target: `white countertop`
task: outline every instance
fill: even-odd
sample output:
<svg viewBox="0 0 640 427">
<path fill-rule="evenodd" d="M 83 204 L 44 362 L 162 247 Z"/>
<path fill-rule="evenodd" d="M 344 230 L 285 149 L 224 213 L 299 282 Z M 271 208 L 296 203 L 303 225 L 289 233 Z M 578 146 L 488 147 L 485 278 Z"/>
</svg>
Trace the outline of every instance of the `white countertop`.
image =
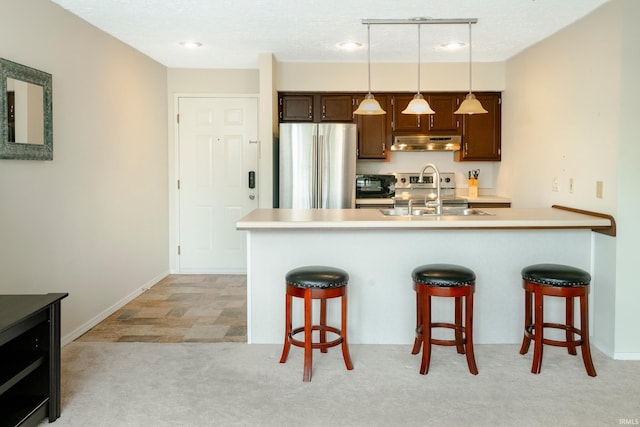
<svg viewBox="0 0 640 427">
<path fill-rule="evenodd" d="M 261 208 L 251 212 L 236 223 L 237 230 L 302 229 L 482 229 L 537 228 L 558 229 L 608 227 L 612 225 L 610 219 L 604 218 L 552 208 L 532 208 L 528 209 L 518 208 L 485 208 L 481 209 L 493 215 L 451 216 L 385 216 L 377 209 L 269 209 Z"/>
<path fill-rule="evenodd" d="M 355 200 L 356 205 L 388 205 L 393 206 L 394 204 L 394 199 L 392 198 L 359 198 Z"/>
<path fill-rule="evenodd" d="M 476 197 L 470 197 L 466 194 L 457 194 L 457 197 L 465 198 L 470 203 L 512 203 L 510 198 L 494 195 L 483 195 L 481 194 Z"/>
<path fill-rule="evenodd" d="M 483 195 L 481 194 L 476 197 L 470 197 L 466 194 L 459 193 L 461 194 L 456 194 L 456 198 L 462 198 L 466 199 L 471 203 L 512 203 L 510 198 L 494 195 Z M 394 205 L 394 199 L 390 198 L 357 198 L 356 201 L 356 205 L 378 205 L 385 204 Z"/>
</svg>

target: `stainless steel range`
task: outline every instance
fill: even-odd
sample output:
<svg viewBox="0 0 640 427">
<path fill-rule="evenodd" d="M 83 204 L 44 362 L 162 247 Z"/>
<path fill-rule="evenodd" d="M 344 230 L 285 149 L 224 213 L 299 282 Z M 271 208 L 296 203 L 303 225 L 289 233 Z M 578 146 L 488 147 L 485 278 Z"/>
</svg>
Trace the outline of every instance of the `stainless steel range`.
<svg viewBox="0 0 640 427">
<path fill-rule="evenodd" d="M 435 181 L 435 172 L 430 173 L 424 173 L 423 179 L 423 183 L 418 183 L 419 179 L 420 173 L 395 173 L 396 178 L 394 204 L 397 207 L 407 207 L 411 199 L 413 206 L 423 205 L 425 201 L 436 201 L 437 189 Z M 443 206 L 468 207 L 468 201 L 464 198 L 455 197 L 455 174 L 450 172 L 440 172 L 440 186 L 442 202 Z"/>
</svg>

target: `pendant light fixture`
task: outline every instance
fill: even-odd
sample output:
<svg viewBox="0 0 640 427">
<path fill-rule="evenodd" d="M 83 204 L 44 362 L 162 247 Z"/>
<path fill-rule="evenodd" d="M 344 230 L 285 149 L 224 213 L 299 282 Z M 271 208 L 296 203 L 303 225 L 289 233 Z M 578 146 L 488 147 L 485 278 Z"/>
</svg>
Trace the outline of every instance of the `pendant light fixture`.
<svg viewBox="0 0 640 427">
<path fill-rule="evenodd" d="M 383 110 L 371 92 L 371 68 L 370 53 L 371 49 L 370 36 L 370 24 L 367 24 L 368 43 L 368 92 L 364 100 L 360 104 L 357 110 L 355 110 L 353 114 L 358 115 L 382 115 L 387 113 Z"/>
<path fill-rule="evenodd" d="M 420 79 L 421 59 L 420 55 L 421 51 L 421 42 L 420 44 L 421 36 L 421 27 L 418 23 L 418 85 L 417 92 L 413 99 L 409 103 L 405 110 L 402 111 L 403 114 L 412 114 L 416 115 L 431 114 L 435 113 L 431 108 L 420 92 Z"/>
<path fill-rule="evenodd" d="M 469 92 L 465 99 L 461 104 L 459 108 L 453 114 L 481 114 L 488 113 L 488 110 L 484 109 L 479 100 L 473 95 L 472 90 L 472 55 L 471 32 L 471 20 L 468 24 L 469 28 Z"/>
</svg>

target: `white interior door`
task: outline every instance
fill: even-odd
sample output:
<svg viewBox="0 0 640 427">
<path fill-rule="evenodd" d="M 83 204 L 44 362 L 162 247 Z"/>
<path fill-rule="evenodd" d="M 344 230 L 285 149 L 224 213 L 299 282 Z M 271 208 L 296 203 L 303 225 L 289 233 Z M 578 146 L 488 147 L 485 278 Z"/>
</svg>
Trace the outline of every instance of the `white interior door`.
<svg viewBox="0 0 640 427">
<path fill-rule="evenodd" d="M 246 245 L 245 232 L 237 231 L 235 227 L 236 221 L 258 206 L 257 194 L 258 164 L 257 132 L 258 124 L 257 115 L 258 103 L 256 98 L 244 98 L 222 97 L 200 98 L 180 97 L 178 102 L 179 116 L 179 191 L 179 273 L 246 273 Z M 252 170 L 255 174 L 255 188 L 249 188 L 249 174 Z"/>
</svg>

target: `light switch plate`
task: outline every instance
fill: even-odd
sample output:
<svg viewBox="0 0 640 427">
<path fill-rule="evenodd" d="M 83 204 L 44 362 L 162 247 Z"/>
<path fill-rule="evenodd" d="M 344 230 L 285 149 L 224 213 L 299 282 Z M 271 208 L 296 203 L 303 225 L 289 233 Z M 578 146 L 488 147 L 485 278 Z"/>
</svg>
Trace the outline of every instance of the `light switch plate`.
<svg viewBox="0 0 640 427">
<path fill-rule="evenodd" d="M 603 181 L 596 181 L 596 197 L 602 199 L 603 197 Z"/>
</svg>

